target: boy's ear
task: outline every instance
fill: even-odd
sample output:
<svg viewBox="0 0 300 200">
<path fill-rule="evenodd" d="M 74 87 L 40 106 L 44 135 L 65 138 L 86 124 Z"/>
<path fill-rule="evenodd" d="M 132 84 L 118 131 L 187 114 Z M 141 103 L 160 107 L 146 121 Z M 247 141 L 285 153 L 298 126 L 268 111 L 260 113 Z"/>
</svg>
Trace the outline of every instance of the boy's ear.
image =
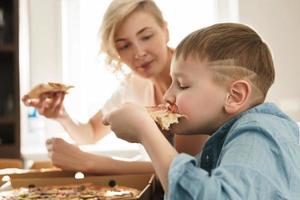
<svg viewBox="0 0 300 200">
<path fill-rule="evenodd" d="M 252 89 L 250 84 L 247 81 L 243 80 L 238 80 L 234 82 L 230 85 L 230 86 L 227 98 L 225 100 L 224 108 L 227 114 L 234 114 L 238 113 L 241 109 L 243 109 L 248 102 L 249 97 L 250 99 L 251 91 Z"/>
</svg>

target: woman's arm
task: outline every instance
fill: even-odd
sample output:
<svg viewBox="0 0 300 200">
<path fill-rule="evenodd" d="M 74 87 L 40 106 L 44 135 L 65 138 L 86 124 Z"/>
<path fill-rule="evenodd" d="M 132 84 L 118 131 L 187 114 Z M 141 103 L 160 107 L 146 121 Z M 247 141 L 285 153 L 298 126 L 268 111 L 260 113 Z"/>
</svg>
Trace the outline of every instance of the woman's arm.
<svg viewBox="0 0 300 200">
<path fill-rule="evenodd" d="M 145 161 L 127 161 L 117 160 L 110 157 L 108 157 L 97 155 L 86 153 L 86 159 L 92 162 L 88 163 L 87 162 L 86 171 L 89 172 L 100 174 L 131 174 L 150 173 L 154 173 L 154 170 L 151 162 Z"/>
<path fill-rule="evenodd" d="M 52 160 L 52 164 L 56 166 L 65 170 L 80 171 L 89 173 L 108 174 L 119 174 L 142 173 L 153 173 L 154 171 L 151 162 L 145 162 L 131 161 L 133 162 L 126 161 L 116 160 L 112 158 L 104 156 L 91 154 L 86 152 L 81 151 L 78 147 L 72 144 L 67 143 L 63 139 L 59 138 L 54 138 L 47 140 L 47 147 L 49 154 L 50 159 Z"/>
<path fill-rule="evenodd" d="M 73 139 L 79 144 L 83 144 L 94 143 L 105 135 L 111 129 L 102 124 L 102 115 L 101 110 L 97 113 L 86 123 L 81 123 L 74 120 L 69 115 L 65 109 L 63 105 L 64 98 L 67 93 L 61 92 L 56 92 L 52 93 L 46 93 L 42 94 L 37 98 L 32 99 L 25 95 L 22 99 L 23 103 L 27 106 L 31 106 L 36 108 L 40 114 L 48 118 L 58 121 L 64 128 Z"/>
<path fill-rule="evenodd" d="M 59 122 L 77 144 L 89 144 L 97 142 L 100 139 L 109 132 L 110 128 L 109 126 L 104 126 L 102 122 L 102 115 L 101 111 L 99 111 L 86 123 L 82 123 L 74 121 L 69 115 L 63 118 L 58 119 Z"/>
</svg>

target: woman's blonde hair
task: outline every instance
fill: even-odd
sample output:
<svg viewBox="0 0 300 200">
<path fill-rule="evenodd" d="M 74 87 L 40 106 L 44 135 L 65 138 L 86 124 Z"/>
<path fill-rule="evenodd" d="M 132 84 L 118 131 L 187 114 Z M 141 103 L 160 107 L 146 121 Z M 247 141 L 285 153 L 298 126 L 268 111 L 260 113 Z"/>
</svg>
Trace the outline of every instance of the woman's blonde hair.
<svg viewBox="0 0 300 200">
<path fill-rule="evenodd" d="M 114 40 L 115 34 L 118 28 L 127 17 L 136 11 L 144 11 L 153 15 L 159 25 L 163 27 L 165 22 L 163 18 L 162 13 L 153 0 L 113 0 L 106 11 L 103 18 L 102 24 L 99 31 L 101 52 L 105 52 L 107 56 L 106 61 L 108 66 L 112 68 L 114 72 L 120 72 L 122 64 L 115 46 L 115 42 Z"/>
</svg>

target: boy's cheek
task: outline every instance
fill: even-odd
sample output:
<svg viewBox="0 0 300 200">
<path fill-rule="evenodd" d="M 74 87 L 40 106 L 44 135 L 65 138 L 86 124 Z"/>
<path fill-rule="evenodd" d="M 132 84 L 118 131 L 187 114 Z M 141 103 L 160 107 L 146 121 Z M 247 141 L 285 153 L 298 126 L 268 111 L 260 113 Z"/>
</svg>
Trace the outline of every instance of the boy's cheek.
<svg viewBox="0 0 300 200">
<path fill-rule="evenodd" d="M 193 104 L 191 102 L 187 101 L 183 102 L 178 104 L 178 109 L 179 113 L 187 117 L 185 118 L 189 120 L 189 121 L 193 121 L 194 115 L 195 117 L 195 112 L 199 111 L 197 107 L 193 106 Z"/>
<path fill-rule="evenodd" d="M 178 124 L 176 124 L 172 125 L 172 129 L 173 133 L 178 134 L 186 134 L 192 130 L 194 126 L 199 120 L 199 115 L 202 115 L 203 111 L 200 110 L 199 102 L 202 102 L 198 99 L 195 99 L 195 95 L 193 94 L 192 95 L 178 96 L 180 97 L 177 97 L 176 105 L 177 103 L 179 113 L 184 115 L 187 117 L 184 119 L 180 119 Z"/>
</svg>

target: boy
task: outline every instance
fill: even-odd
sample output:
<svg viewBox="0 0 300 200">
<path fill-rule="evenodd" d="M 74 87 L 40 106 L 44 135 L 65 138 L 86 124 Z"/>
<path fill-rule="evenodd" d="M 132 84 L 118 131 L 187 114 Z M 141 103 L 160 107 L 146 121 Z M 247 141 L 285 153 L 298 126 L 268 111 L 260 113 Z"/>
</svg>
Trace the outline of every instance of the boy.
<svg viewBox="0 0 300 200">
<path fill-rule="evenodd" d="M 205 28 L 192 33 L 183 40 L 176 49 L 171 68 L 172 83 L 165 96 L 165 100 L 172 104 L 176 104 L 180 113 L 186 116 L 177 124 L 172 126 L 172 131 L 176 134 L 185 134 L 206 133 L 212 136 L 206 143 L 202 153 L 195 157 L 184 154 L 178 154 L 174 148 L 166 141 L 145 109 L 132 104 L 126 104 L 106 117 L 106 123 L 110 125 L 118 136 L 131 142 L 139 142 L 144 145 L 152 161 L 156 172 L 166 192 L 166 199 L 267 199 L 295 199 L 300 197 L 300 161 L 299 130 L 297 124 L 284 114 L 273 104 L 264 102 L 267 92 L 274 80 L 275 75 L 272 58 L 268 48 L 255 31 L 244 25 L 232 23 L 222 23 Z"/>
</svg>

